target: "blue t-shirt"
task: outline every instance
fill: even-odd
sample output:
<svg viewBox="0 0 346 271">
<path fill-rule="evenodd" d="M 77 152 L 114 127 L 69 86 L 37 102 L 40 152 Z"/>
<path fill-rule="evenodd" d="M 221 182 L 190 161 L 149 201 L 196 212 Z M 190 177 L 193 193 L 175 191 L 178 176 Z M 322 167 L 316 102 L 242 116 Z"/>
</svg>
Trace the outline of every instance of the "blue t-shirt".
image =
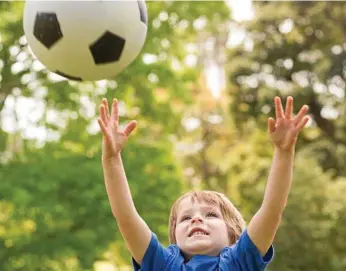
<svg viewBox="0 0 346 271">
<path fill-rule="evenodd" d="M 262 257 L 260 253 L 248 235 L 246 229 L 242 234 L 237 242 L 234 246 L 224 248 L 221 252 L 219 256 L 195 255 L 189 261 L 185 263 L 183 255 L 177 245 L 171 245 L 165 248 L 158 241 L 157 237 L 153 232 L 150 243 L 142 261 L 141 266 L 132 259 L 133 265 L 135 271 L 217 271 L 258 271 L 265 270 L 266 266 L 272 261 L 274 254 L 274 249 L 272 245 L 264 257 Z"/>
</svg>

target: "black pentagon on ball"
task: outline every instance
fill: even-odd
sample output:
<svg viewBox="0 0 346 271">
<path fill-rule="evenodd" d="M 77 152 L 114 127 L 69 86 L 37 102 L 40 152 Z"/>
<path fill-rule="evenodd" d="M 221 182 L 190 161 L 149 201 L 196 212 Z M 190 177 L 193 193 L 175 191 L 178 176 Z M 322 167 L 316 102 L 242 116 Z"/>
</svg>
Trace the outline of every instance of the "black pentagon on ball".
<svg viewBox="0 0 346 271">
<path fill-rule="evenodd" d="M 113 33 L 109 31 L 106 31 L 101 37 L 92 44 L 89 47 L 94 60 L 95 64 L 105 64 L 117 61 L 120 59 L 123 50 L 125 45 L 125 39 L 124 39 Z"/>
<path fill-rule="evenodd" d="M 58 19 L 55 13 L 52 13 L 40 12 L 36 14 L 34 25 L 34 35 L 37 39 L 39 41 L 47 48 L 50 49 L 54 44 L 60 40 L 63 36 Z"/>
<path fill-rule="evenodd" d="M 144 1 L 145 0 L 137 0 L 138 6 L 139 6 L 140 16 L 140 20 L 147 25 L 148 21 L 146 5 Z"/>
</svg>

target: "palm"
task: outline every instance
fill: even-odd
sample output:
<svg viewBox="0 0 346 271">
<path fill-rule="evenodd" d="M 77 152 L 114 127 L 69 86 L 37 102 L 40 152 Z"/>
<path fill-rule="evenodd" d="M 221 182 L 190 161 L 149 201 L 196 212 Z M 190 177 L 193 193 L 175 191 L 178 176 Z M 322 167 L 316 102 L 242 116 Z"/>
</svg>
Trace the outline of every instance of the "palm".
<svg viewBox="0 0 346 271">
<path fill-rule="evenodd" d="M 126 142 L 127 138 L 124 133 L 124 132 L 119 131 L 117 125 L 111 120 L 110 120 L 106 127 L 106 134 L 107 135 L 103 136 L 102 147 L 103 154 L 106 156 L 112 156 L 119 152 L 122 148 Z"/>
<path fill-rule="evenodd" d="M 303 128 L 306 124 L 309 118 L 306 115 L 308 108 L 306 105 L 302 107 L 297 115 L 293 118 L 293 98 L 289 97 L 287 100 L 285 112 L 284 112 L 280 98 L 276 97 L 275 100 L 275 104 L 276 120 L 269 118 L 268 123 L 268 129 L 272 141 L 276 147 L 283 150 L 287 150 L 291 149 L 295 146 L 297 138 L 299 133 Z"/>
<path fill-rule="evenodd" d="M 120 152 L 127 141 L 128 137 L 135 128 L 136 126 L 136 122 L 132 121 L 125 126 L 124 130 L 120 130 L 119 126 L 118 103 L 116 99 L 113 100 L 112 109 L 111 115 L 109 112 L 107 100 L 104 98 L 100 107 L 100 113 L 101 117 L 98 120 L 103 135 L 102 148 L 102 153 L 104 158 L 108 158 L 116 156 Z"/>
</svg>

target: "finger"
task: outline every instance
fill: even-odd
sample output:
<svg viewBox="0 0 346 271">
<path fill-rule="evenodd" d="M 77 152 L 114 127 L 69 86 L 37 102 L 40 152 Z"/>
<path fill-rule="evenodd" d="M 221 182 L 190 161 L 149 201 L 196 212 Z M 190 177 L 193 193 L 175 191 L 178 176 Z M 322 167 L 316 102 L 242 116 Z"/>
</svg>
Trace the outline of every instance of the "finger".
<svg viewBox="0 0 346 271">
<path fill-rule="evenodd" d="M 104 124 L 107 125 L 108 123 L 108 119 L 106 115 L 106 110 L 104 105 L 103 102 L 100 106 L 100 112 L 101 118 Z"/>
<path fill-rule="evenodd" d="M 270 117 L 269 119 L 268 117 L 268 132 L 271 133 L 275 132 L 275 121 L 274 119 Z"/>
<path fill-rule="evenodd" d="M 309 109 L 310 108 L 306 105 L 304 105 L 300 110 L 298 114 L 296 116 L 294 120 L 294 124 L 297 125 L 300 123 L 308 111 Z"/>
<path fill-rule="evenodd" d="M 133 131 L 136 127 L 137 126 L 137 122 L 136 121 L 132 121 L 128 123 L 124 129 L 124 134 L 128 137 Z"/>
<path fill-rule="evenodd" d="M 300 121 L 296 127 L 296 129 L 300 132 L 305 126 L 310 119 L 309 116 L 305 116 L 301 122 Z"/>
<path fill-rule="evenodd" d="M 109 120 L 109 118 L 110 116 L 108 102 L 106 98 L 103 98 L 102 101 L 102 103 L 105 107 L 105 113 L 107 117 L 108 122 Z"/>
<path fill-rule="evenodd" d="M 104 122 L 101 118 L 98 118 L 97 120 L 102 133 L 104 137 L 105 137 L 109 140 L 110 140 L 108 130 L 107 132 L 106 126 Z"/>
<path fill-rule="evenodd" d="M 117 99 L 113 99 L 112 108 L 112 120 L 116 122 L 120 121 L 119 120 L 119 114 L 118 105 L 118 101 Z"/>
<path fill-rule="evenodd" d="M 284 116 L 283 109 L 280 97 L 278 97 L 276 96 L 274 100 L 275 108 L 276 118 L 283 118 Z"/>
<path fill-rule="evenodd" d="M 97 120 L 102 133 L 105 134 L 107 133 L 107 131 L 104 123 L 102 119 L 102 118 L 99 117 Z"/>
<path fill-rule="evenodd" d="M 105 125 L 101 118 L 98 118 L 98 122 L 102 133 L 103 135 L 104 141 L 105 139 L 107 143 L 110 144 L 111 144 L 112 140 L 110 135 L 107 130 Z"/>
<path fill-rule="evenodd" d="M 292 118 L 293 110 L 293 97 L 289 96 L 286 101 L 285 117 L 285 118 L 290 119 Z"/>
</svg>

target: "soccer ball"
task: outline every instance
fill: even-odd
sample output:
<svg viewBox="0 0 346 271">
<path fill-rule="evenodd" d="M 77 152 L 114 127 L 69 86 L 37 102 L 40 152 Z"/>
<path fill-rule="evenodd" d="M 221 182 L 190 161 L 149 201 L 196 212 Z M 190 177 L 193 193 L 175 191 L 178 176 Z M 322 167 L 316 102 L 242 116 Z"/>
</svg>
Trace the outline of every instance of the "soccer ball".
<svg viewBox="0 0 346 271">
<path fill-rule="evenodd" d="M 49 70 L 69 79 L 80 81 L 84 80 L 91 81 L 111 78 L 125 69 L 139 54 L 145 42 L 147 31 L 147 8 L 144 0 L 107 1 L 103 0 L 85 1 L 29 1 L 25 2 L 23 21 L 25 35 L 32 53 Z"/>
</svg>

